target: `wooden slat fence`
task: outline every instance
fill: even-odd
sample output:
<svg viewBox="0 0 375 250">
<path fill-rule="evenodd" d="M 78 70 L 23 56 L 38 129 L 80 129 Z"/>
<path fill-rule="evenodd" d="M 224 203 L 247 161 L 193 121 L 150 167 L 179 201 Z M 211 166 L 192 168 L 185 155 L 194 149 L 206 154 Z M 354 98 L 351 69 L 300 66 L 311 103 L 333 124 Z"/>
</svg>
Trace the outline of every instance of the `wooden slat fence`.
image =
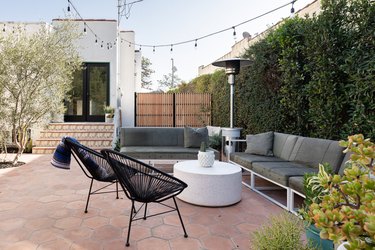
<svg viewBox="0 0 375 250">
<path fill-rule="evenodd" d="M 211 94 L 175 93 L 177 94 L 161 93 L 136 93 L 135 104 L 136 110 L 135 114 L 136 118 L 136 127 L 182 127 L 184 126 L 199 127 L 207 125 L 211 125 Z"/>
</svg>

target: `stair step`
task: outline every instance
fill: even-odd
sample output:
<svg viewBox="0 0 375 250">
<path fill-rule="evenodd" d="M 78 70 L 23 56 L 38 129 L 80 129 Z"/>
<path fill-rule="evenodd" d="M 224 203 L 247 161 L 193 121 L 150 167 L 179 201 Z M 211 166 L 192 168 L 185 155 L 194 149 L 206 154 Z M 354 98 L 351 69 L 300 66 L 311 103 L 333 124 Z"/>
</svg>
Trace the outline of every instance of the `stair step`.
<svg viewBox="0 0 375 250">
<path fill-rule="evenodd" d="M 56 147 L 33 147 L 32 149 L 32 153 L 35 154 L 53 154 Z M 111 147 L 92 147 L 90 148 L 96 151 L 99 151 L 103 149 L 111 149 Z"/>
<path fill-rule="evenodd" d="M 45 139 L 54 138 L 61 138 L 65 136 L 68 136 L 78 138 L 112 138 L 113 136 L 113 131 L 108 131 L 88 130 L 45 130 L 40 133 L 40 138 L 47 138 Z"/>
<path fill-rule="evenodd" d="M 40 132 L 40 137 L 34 141 L 35 145 L 32 152 L 36 154 L 48 154 L 53 153 L 56 147 L 64 136 L 74 137 L 81 143 L 86 146 L 95 150 L 100 150 L 106 148 L 112 148 L 112 143 L 114 135 L 114 123 L 49 123 L 48 128 Z"/>
<path fill-rule="evenodd" d="M 88 147 L 100 147 L 104 146 L 105 147 L 110 147 L 112 143 L 112 138 L 109 139 L 105 138 L 78 138 L 77 140 L 82 144 Z M 40 147 L 56 147 L 59 143 L 61 140 L 61 138 L 57 139 L 40 139 L 35 141 L 35 146 Z"/>
</svg>

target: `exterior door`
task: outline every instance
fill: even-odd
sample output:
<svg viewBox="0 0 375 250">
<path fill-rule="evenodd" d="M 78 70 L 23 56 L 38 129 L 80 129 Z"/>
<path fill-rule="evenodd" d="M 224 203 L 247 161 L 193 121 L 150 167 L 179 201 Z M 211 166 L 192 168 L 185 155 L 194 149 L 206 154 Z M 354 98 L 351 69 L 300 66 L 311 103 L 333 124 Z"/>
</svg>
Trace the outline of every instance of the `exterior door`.
<svg viewBox="0 0 375 250">
<path fill-rule="evenodd" d="M 109 105 L 109 63 L 85 63 L 83 70 L 76 72 L 73 82 L 73 88 L 68 94 L 69 98 L 65 103 L 66 109 L 64 121 L 69 122 L 105 122 L 104 111 L 104 107 Z"/>
</svg>

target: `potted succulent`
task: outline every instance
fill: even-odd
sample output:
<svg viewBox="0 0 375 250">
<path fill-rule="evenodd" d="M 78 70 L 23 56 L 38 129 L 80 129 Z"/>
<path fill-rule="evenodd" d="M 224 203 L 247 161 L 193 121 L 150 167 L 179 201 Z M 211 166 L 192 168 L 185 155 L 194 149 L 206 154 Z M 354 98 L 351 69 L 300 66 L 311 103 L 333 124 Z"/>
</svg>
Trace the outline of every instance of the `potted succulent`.
<svg viewBox="0 0 375 250">
<path fill-rule="evenodd" d="M 322 197 L 325 193 L 325 191 L 319 184 L 316 180 L 318 173 L 305 173 L 303 180 L 303 184 L 305 196 L 303 207 L 298 211 L 300 216 L 301 216 L 305 223 L 305 231 L 306 237 L 309 243 L 314 247 L 324 250 L 334 250 L 334 245 L 332 240 L 324 239 L 320 239 L 320 229 L 316 228 L 313 222 L 312 218 L 310 218 L 308 212 L 310 205 L 314 202 L 318 204 L 321 202 Z M 321 165 L 325 170 L 326 172 L 331 173 L 332 169 L 330 165 L 326 163 Z"/>
<path fill-rule="evenodd" d="M 110 123 L 112 123 L 114 118 L 115 109 L 113 107 L 109 106 L 105 106 L 104 108 L 105 118 L 105 122 Z"/>
<path fill-rule="evenodd" d="M 313 202 L 309 207 L 308 216 L 320 231 L 320 237 L 324 239 L 331 239 L 337 244 L 347 241 L 344 247 L 348 250 L 359 249 L 375 249 L 375 184 L 373 164 L 375 156 L 375 145 L 368 139 L 364 139 L 363 135 L 359 134 L 348 137 L 348 141 L 340 141 L 340 145 L 346 147 L 345 152 L 352 152 L 351 157 L 347 164 L 342 176 L 337 175 L 328 174 L 323 167 L 319 167 L 319 172 L 315 180 L 324 192 L 320 202 Z"/>
<path fill-rule="evenodd" d="M 214 151 L 210 150 L 208 152 L 206 144 L 203 140 L 203 142 L 201 142 L 201 146 L 199 151 L 198 153 L 198 157 L 199 165 L 202 167 L 212 167 L 214 163 L 215 157 Z"/>
</svg>

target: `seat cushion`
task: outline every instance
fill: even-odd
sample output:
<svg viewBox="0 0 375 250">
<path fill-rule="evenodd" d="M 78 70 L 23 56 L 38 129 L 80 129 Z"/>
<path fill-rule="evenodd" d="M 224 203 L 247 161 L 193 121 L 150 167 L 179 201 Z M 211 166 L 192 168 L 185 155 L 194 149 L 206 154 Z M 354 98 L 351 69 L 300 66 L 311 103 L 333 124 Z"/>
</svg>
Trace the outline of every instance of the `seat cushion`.
<svg viewBox="0 0 375 250">
<path fill-rule="evenodd" d="M 273 132 L 272 131 L 253 135 L 247 135 L 246 137 L 247 147 L 245 152 L 251 154 L 261 155 L 266 156 L 273 156 L 273 150 L 272 152 L 273 144 Z"/>
<path fill-rule="evenodd" d="M 315 168 L 308 167 L 302 164 L 291 162 L 253 162 L 253 171 L 280 184 L 285 186 L 289 186 L 289 178 L 292 176 L 302 176 L 306 173 L 315 173 L 319 170 Z"/>
<path fill-rule="evenodd" d="M 132 147 L 121 147 L 120 152 L 131 157 L 138 159 L 163 159 L 170 160 L 179 159 L 197 159 L 199 148 L 172 147 L 164 146 L 155 146 L 151 147 L 143 146 L 136 146 Z M 210 148 L 207 150 L 213 150 L 215 153 L 215 159 L 219 159 L 219 152 Z"/>
<path fill-rule="evenodd" d="M 247 169 L 252 170 L 252 163 L 255 162 L 284 162 L 287 161 L 276 157 L 269 156 L 265 156 L 250 154 L 242 152 L 235 152 L 230 155 L 232 161 L 238 164 Z"/>
<path fill-rule="evenodd" d="M 303 181 L 304 177 L 302 176 L 293 176 L 289 178 L 289 187 L 294 190 L 302 194 L 305 194 L 304 189 Z"/>
<path fill-rule="evenodd" d="M 298 138 L 298 136 L 289 134 L 274 132 L 273 151 L 274 156 L 278 157 L 282 159 L 289 160 L 289 158 L 292 152 L 296 142 Z"/>
</svg>

